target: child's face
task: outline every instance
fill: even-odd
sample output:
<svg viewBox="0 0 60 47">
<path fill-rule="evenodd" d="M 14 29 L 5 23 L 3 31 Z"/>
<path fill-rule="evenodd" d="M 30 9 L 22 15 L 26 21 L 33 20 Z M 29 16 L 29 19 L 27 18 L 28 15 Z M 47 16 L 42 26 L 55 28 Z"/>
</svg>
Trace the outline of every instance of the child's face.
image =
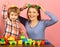
<svg viewBox="0 0 60 47">
<path fill-rule="evenodd" d="M 34 20 L 37 19 L 38 14 L 39 15 L 38 11 L 34 8 L 30 8 L 28 12 L 28 16 L 30 20 Z"/>
<path fill-rule="evenodd" d="M 10 15 L 10 20 L 14 21 L 18 18 L 18 14 L 13 12 L 11 12 Z"/>
</svg>

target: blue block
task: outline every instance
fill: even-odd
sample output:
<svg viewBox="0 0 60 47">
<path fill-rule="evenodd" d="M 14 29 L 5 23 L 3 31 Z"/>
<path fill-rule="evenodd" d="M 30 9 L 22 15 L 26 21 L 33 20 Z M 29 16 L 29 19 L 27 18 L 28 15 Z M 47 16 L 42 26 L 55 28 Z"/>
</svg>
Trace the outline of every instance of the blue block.
<svg viewBox="0 0 60 47">
<path fill-rule="evenodd" d="M 21 41 L 24 42 L 28 41 L 26 38 Z"/>
<path fill-rule="evenodd" d="M 44 43 L 48 45 L 51 43 L 48 41 L 48 40 Z"/>
</svg>

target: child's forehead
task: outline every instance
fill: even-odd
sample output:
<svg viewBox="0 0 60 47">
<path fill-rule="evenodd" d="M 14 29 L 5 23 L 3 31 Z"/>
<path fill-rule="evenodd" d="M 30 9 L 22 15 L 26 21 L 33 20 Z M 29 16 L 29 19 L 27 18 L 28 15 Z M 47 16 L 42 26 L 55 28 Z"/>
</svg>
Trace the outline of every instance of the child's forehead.
<svg viewBox="0 0 60 47">
<path fill-rule="evenodd" d="M 10 12 L 10 14 L 19 14 L 16 12 L 12 12 L 14 11 Z"/>
</svg>

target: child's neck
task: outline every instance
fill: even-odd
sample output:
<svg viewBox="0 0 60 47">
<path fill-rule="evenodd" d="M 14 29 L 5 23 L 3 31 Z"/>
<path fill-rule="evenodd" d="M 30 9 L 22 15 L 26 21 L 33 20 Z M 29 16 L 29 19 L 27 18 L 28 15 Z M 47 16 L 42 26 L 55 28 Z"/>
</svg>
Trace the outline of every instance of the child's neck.
<svg viewBox="0 0 60 47">
<path fill-rule="evenodd" d="M 18 20 L 11 20 L 12 22 L 16 22 Z"/>
</svg>

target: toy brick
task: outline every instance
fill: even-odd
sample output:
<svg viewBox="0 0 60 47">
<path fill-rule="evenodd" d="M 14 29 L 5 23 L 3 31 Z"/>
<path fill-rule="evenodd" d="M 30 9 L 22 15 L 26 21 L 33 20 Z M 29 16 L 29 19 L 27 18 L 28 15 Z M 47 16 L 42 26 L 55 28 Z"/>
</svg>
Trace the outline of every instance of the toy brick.
<svg viewBox="0 0 60 47">
<path fill-rule="evenodd" d="M 18 44 L 22 44 L 22 40 L 18 40 Z"/>
</svg>

